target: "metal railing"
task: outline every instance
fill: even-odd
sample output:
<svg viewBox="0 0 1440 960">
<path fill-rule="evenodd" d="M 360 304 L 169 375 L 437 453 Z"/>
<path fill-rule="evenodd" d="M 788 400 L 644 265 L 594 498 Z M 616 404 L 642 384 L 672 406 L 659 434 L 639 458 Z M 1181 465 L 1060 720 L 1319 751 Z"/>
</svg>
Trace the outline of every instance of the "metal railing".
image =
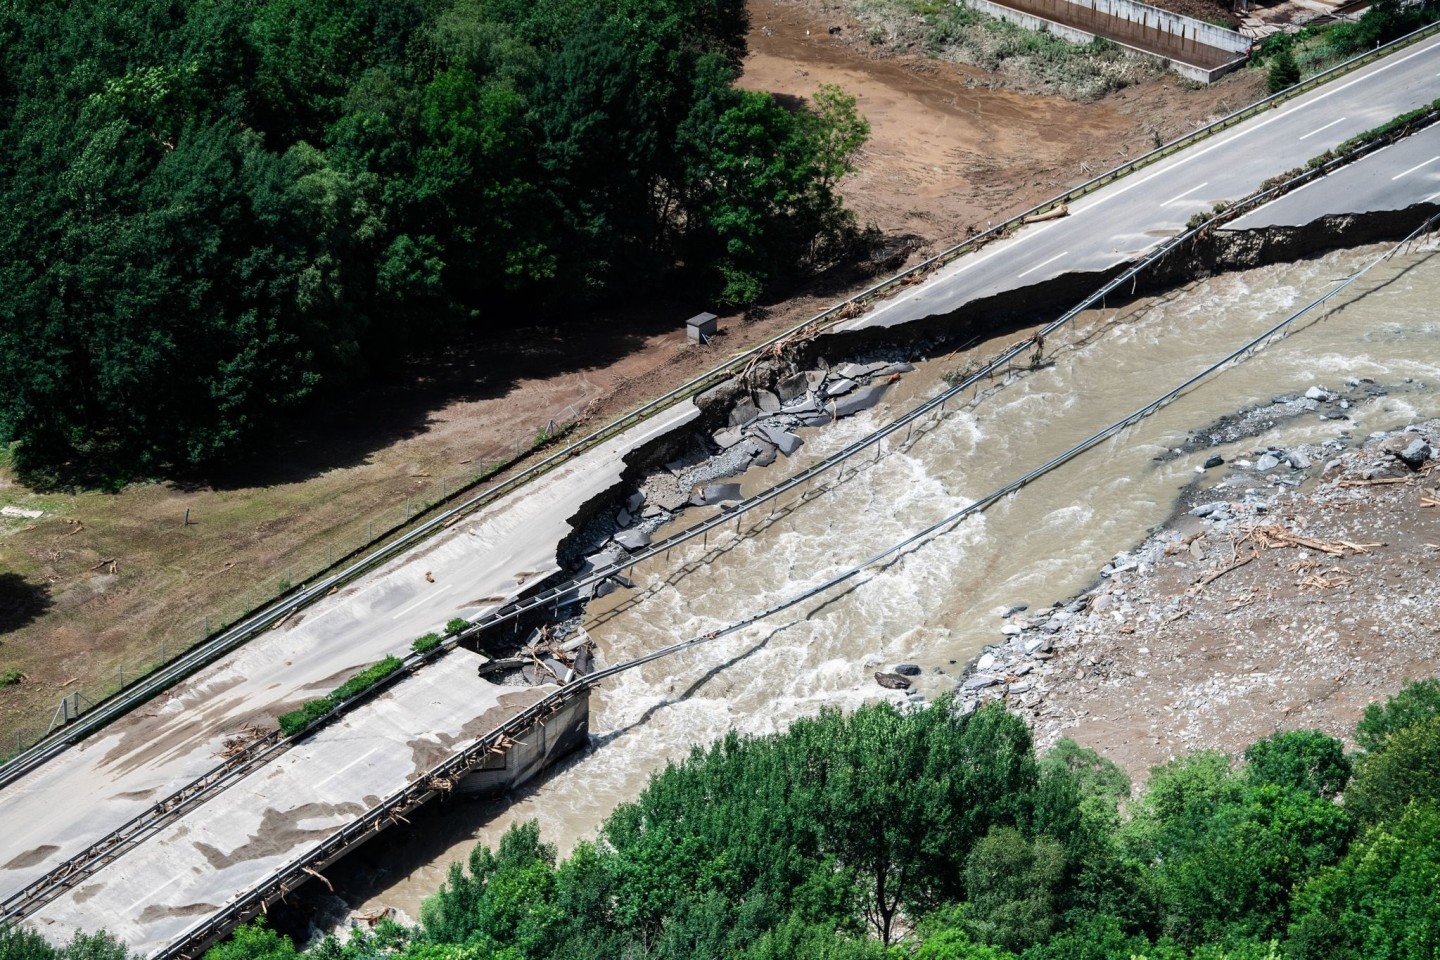
<svg viewBox="0 0 1440 960">
<path fill-rule="evenodd" d="M 452 783 L 475 767 L 489 754 L 503 749 L 504 742 L 558 712 L 565 703 L 603 681 L 621 673 L 743 630 L 819 595 L 948 531 L 960 522 L 1007 497 L 1148 416 L 1209 377 L 1267 346 L 1303 317 L 1323 307 L 1380 263 L 1417 237 L 1433 229 L 1439 217 L 1432 217 L 1389 251 L 1377 257 L 1330 290 L 1175 387 L 1095 433 L 1050 460 L 919 531 L 875 553 L 851 567 L 737 622 L 581 678 L 547 695 L 409 785 L 399 789 L 366 814 L 231 901 L 224 909 L 192 926 L 165 949 L 154 955 L 154 960 L 184 957 L 193 945 L 204 944 L 260 912 L 262 902 L 277 894 L 284 894 L 313 876 L 313 864 L 328 862 L 371 831 L 377 831 L 440 792 L 439 781 Z"/>
<path fill-rule="evenodd" d="M 1012 364 L 1021 355 L 1035 349 L 1082 314 L 1147 271 L 1221 219 L 1234 219 L 1393 140 L 1393 132 L 1355 146 L 1349 152 L 1239 201 L 1217 217 L 1169 239 L 1028 338 L 1014 344 L 936 396 L 921 403 L 889 423 L 767 489 L 737 502 L 734 506 L 601 567 L 475 619 L 463 630 L 446 635 L 437 649 L 407 655 L 395 671 L 370 688 L 338 704 L 291 737 L 281 739 L 277 731 L 255 741 L 46 874 L 0 904 L 0 922 L 27 915 L 219 791 L 286 750 L 290 744 L 365 701 L 464 640 L 547 607 L 558 607 L 586 590 L 688 542 L 734 523 L 738 532 L 744 516 L 800 488 L 800 502 L 808 502 L 812 483 L 820 476 L 847 463 L 873 447 L 877 463 L 885 440 L 905 428 L 908 438 L 916 423 L 933 414 L 942 419 L 950 402 Z M 1316 303 L 1322 303 L 1345 287 L 1341 286 Z M 1440 115 L 1433 111 L 1426 119 L 1432 122 Z"/>
<path fill-rule="evenodd" d="M 1026 219 L 1050 211 L 1284 102 L 1440 31 L 1440 24 L 1432 24 L 1328 69 L 1284 91 L 1265 98 L 1086 181 L 869 288 L 730 359 L 684 385 L 658 397 L 508 479 L 435 516 L 333 574 L 253 614 L 96 706 L 93 710 L 0 765 L 0 789 L 178 681 L 239 646 L 298 609 L 377 566 L 461 516 L 501 498 L 574 457 L 613 438 L 677 402 L 690 399 L 739 372 L 769 350 L 808 330 L 812 336 L 854 315 L 856 310 L 908 283 L 911 278 L 931 272 L 1020 226 Z"/>
</svg>

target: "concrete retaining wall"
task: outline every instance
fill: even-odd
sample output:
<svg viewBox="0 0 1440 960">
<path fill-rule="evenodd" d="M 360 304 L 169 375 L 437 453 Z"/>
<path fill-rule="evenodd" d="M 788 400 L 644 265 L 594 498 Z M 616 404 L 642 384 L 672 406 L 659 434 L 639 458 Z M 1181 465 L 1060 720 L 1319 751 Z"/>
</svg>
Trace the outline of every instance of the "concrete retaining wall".
<svg viewBox="0 0 1440 960">
<path fill-rule="evenodd" d="M 1075 43 L 1088 43 L 1100 35 L 1129 51 L 1167 61 L 1173 71 L 1195 81 L 1207 84 L 1246 64 L 1250 40 L 1241 35 L 1210 24 L 1166 12 L 1132 0 L 1086 0 L 1082 3 L 1069 4 L 1093 20 L 1096 14 L 1121 20 L 1134 25 L 1126 32 L 1149 31 L 1167 47 L 1177 41 L 1192 46 L 1203 46 L 1211 49 L 1208 66 L 1186 62 L 1185 55 L 1145 48 L 1120 36 L 1084 29 L 990 0 L 956 0 L 975 10 L 1031 30 L 1047 32 Z M 1215 46 L 1208 42 L 1212 35 L 1217 40 Z"/>
<path fill-rule="evenodd" d="M 502 793 L 523 783 L 566 754 L 588 742 L 588 721 L 589 691 L 585 690 L 565 703 L 556 713 L 531 727 L 509 750 L 489 757 L 484 765 L 464 778 L 457 787 L 456 793 L 467 796 L 484 796 Z"/>
<path fill-rule="evenodd" d="M 1251 40 L 1236 31 L 1167 11 L 1133 0 L 1083 0 L 1075 5 L 1112 15 L 1170 35 L 1177 36 L 1223 50 L 1239 53 L 1248 53 Z"/>
</svg>

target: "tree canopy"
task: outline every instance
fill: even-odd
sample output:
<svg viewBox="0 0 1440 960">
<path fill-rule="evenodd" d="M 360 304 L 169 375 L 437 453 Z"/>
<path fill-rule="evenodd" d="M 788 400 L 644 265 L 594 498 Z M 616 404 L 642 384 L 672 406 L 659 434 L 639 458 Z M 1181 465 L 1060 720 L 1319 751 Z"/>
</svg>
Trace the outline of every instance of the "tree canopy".
<svg viewBox="0 0 1440 960">
<path fill-rule="evenodd" d="M 787 110 L 768 95 L 734 89 L 748 24 L 742 0 L 312 0 L 47 3 L 19 0 L 0 12 L 0 255 L 0 443 L 16 443 L 16 461 L 32 480 L 102 483 L 222 464 L 273 429 L 299 402 L 382 373 L 409 350 L 464 331 L 503 332 L 512 309 L 556 310 L 674 278 L 710 302 L 747 305 L 771 286 L 833 261 L 855 231 L 834 190 L 867 135 L 852 98 L 824 87 L 809 105 Z"/>
</svg>

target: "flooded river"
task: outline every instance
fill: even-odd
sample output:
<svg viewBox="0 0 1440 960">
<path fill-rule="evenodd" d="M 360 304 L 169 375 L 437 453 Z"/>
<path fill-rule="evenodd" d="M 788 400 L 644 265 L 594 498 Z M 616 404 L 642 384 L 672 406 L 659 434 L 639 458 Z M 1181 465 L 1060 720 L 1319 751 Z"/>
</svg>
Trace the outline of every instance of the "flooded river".
<svg viewBox="0 0 1440 960">
<path fill-rule="evenodd" d="M 544 837 L 564 851 L 595 832 L 614 806 L 639 794 L 649 773 L 733 728 L 756 735 L 776 731 L 801 715 L 905 695 L 877 687 L 872 674 L 905 660 L 923 666 L 916 687 L 929 697 L 949 689 L 964 663 L 1000 637 L 999 609 L 1012 604 L 1049 605 L 1093 582 L 1100 567 L 1163 522 L 1207 455 L 1244 458 L 1257 448 L 1356 437 L 1440 413 L 1440 315 L 1440 257 L 1430 244 L 1382 264 L 1346 292 L 1339 308 L 1300 321 L 1289 337 L 1204 383 L 1144 421 L 898 560 L 753 628 L 614 678 L 592 699 L 592 747 L 505 803 L 454 803 L 427 812 L 420 826 L 359 852 L 340 884 L 347 895 L 419 918 L 419 902 L 443 881 L 448 862 L 463 858 L 476 841 L 494 844 L 513 820 L 537 818 Z M 619 662 L 733 622 L 850 566 L 1028 471 L 1148 402 L 1318 296 L 1382 251 L 1378 246 L 1211 279 L 1117 311 L 1093 311 L 1047 344 L 1048 367 L 1022 371 L 972 405 L 952 409 L 941 423 L 809 503 L 743 525 L 634 570 L 635 588 L 591 605 L 588 627 L 606 664 Z M 746 495 L 854 441 L 945 386 L 942 378 L 1020 338 L 1014 335 L 923 363 L 888 392 L 883 406 L 825 428 L 804 431 L 805 445 L 792 460 L 743 476 Z M 1211 450 L 1166 457 L 1194 431 L 1238 410 L 1319 385 L 1337 390 L 1363 377 L 1387 394 L 1354 403 L 1345 422 L 1306 414 L 1264 435 Z"/>
</svg>

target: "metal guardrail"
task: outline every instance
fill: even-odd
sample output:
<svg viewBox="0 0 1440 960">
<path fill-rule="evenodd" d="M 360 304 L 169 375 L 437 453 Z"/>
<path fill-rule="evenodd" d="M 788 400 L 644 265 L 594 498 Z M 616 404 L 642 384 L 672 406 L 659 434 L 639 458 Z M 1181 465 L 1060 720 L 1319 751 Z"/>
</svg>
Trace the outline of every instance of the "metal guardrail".
<svg viewBox="0 0 1440 960">
<path fill-rule="evenodd" d="M 1294 97 L 1439 32 L 1440 24 L 1432 24 L 1349 60 L 1101 174 L 986 231 L 953 246 L 718 365 L 696 379 L 649 402 L 508 479 L 435 516 L 323 580 L 298 591 L 257 612 L 163 666 L 62 729 L 0 765 L 1 789 L 184 677 L 219 658 L 298 609 L 377 566 L 466 513 L 489 504 L 574 457 L 624 432 L 674 403 L 694 397 L 744 369 L 745 365 L 810 327 L 813 335 L 854 315 L 856 309 L 905 284 L 911 277 L 928 273 L 1020 226 L 1026 219 L 1082 197 L 1099 188 Z"/>
<path fill-rule="evenodd" d="M 363 702 L 467 638 L 546 607 L 564 604 L 566 599 L 698 537 L 735 522 L 738 531 L 743 516 L 801 487 L 800 502 L 808 502 L 811 483 L 874 446 L 878 462 L 882 441 L 907 428 L 907 442 L 915 424 L 933 412 L 943 418 L 948 402 L 990 378 L 1105 298 L 1167 257 L 1170 253 L 1222 221 L 1235 218 L 1396 139 L 1401 132 L 1394 131 L 1357 145 L 1339 156 L 1235 203 L 1221 214 L 1166 241 L 1029 338 L 1019 341 L 945 391 L 909 410 L 895 420 L 803 470 L 713 516 L 605 566 L 479 618 L 462 631 L 447 635 L 435 650 L 407 655 L 396 670 L 373 686 L 336 705 L 288 739 L 274 732 L 256 741 L 82 851 L 0 904 L 0 922 L 26 916 L 183 814 L 286 750 L 289 745 Z M 1440 112 L 1434 111 L 1414 123 L 1410 129 L 1440 119 Z"/>
<path fill-rule="evenodd" d="M 173 960 L 189 956 L 193 945 L 203 945 L 258 914 L 268 898 L 299 886 L 313 875 L 311 864 L 324 863 L 339 855 L 370 831 L 378 831 L 442 791 L 437 781 L 453 782 L 480 764 L 489 753 L 504 749 L 504 742 L 557 712 L 564 703 L 615 675 L 737 632 L 816 596 L 942 533 L 956 524 L 1012 494 L 1158 410 L 1206 378 L 1257 351 L 1314 310 L 1322 307 L 1411 240 L 1434 228 L 1440 217 L 1430 218 L 1387 253 L 1377 257 L 1330 290 L 1190 378 L 1036 468 L 932 524 L 843 571 L 726 627 L 683 641 L 579 679 L 546 696 L 415 781 L 390 795 L 372 810 L 230 902 L 222 910 L 192 926 L 151 960 Z M 1186 232 L 1185 239 L 1206 228 L 1198 227 Z"/>
</svg>

